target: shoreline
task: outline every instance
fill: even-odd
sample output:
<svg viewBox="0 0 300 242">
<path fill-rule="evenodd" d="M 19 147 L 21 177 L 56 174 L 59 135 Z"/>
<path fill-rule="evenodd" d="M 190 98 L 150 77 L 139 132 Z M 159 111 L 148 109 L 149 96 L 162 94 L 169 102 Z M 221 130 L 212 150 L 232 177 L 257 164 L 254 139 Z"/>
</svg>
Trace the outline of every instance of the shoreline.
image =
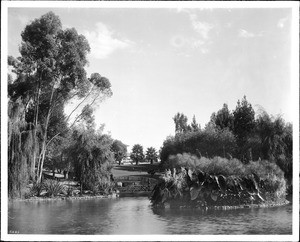
<svg viewBox="0 0 300 242">
<path fill-rule="evenodd" d="M 231 210 L 244 209 L 263 208 L 267 208 L 285 206 L 293 203 L 287 200 L 283 202 L 274 203 L 276 202 L 260 204 L 249 204 L 235 205 L 229 206 L 231 205 L 217 206 L 195 207 L 184 206 L 174 207 L 170 207 L 170 204 L 166 204 L 165 206 L 160 206 L 154 207 L 152 208 L 159 209 L 168 209 L 166 210 L 173 209 L 178 209 L 182 210 L 187 209 L 192 209 L 205 211 L 220 210 Z M 24 199 L 8 199 L 8 203 L 10 204 L 14 202 L 41 202 L 69 200 L 81 200 L 102 199 L 115 199 L 121 197 L 117 194 L 113 194 L 111 195 L 100 195 L 90 196 L 92 195 L 87 196 L 55 197 L 36 197 Z M 128 196 L 131 197 L 135 197 L 133 196 Z M 125 196 L 120 196 L 123 197 Z"/>
<path fill-rule="evenodd" d="M 61 196 L 53 197 L 40 197 L 22 198 L 8 199 L 9 204 L 10 203 L 14 202 L 18 202 L 37 201 L 48 201 L 67 200 L 79 200 L 98 199 L 104 199 L 117 198 L 118 196 L 117 194 L 113 194 L 111 195 L 96 195 L 90 196 L 92 195 L 86 196 L 75 196 L 65 197 Z"/>
<path fill-rule="evenodd" d="M 286 200 L 285 202 L 272 203 L 258 204 L 248 204 L 236 205 L 228 206 L 230 205 L 218 206 L 214 206 L 198 207 L 194 207 L 180 206 L 175 209 L 179 209 L 182 210 L 189 209 L 206 211 L 227 210 L 247 209 L 260 208 L 264 208 L 279 207 L 288 205 L 293 203 Z M 157 209 L 164 209 L 171 210 L 175 208 L 170 207 L 170 204 L 165 205 L 167 206 L 162 207 L 158 206 Z"/>
</svg>

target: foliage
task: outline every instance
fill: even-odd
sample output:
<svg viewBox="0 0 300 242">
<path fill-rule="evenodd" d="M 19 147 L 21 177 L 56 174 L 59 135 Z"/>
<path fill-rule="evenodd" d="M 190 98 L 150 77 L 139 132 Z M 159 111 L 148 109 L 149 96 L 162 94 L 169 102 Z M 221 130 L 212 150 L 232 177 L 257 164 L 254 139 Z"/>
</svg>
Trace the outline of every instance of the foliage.
<svg viewBox="0 0 300 242">
<path fill-rule="evenodd" d="M 127 151 L 127 145 L 123 144 L 122 142 L 118 140 L 114 140 L 112 144 L 112 147 L 111 148 L 114 153 L 115 160 L 119 162 L 119 166 L 121 163 L 122 159 L 126 157 Z"/>
<path fill-rule="evenodd" d="M 174 137 L 169 137 L 165 140 L 161 149 L 160 156 L 162 163 L 166 162 L 170 154 L 171 155 L 175 155 L 179 153 L 190 153 L 199 157 L 203 156 L 210 157 L 218 156 L 227 157 L 233 156 L 236 150 L 236 143 L 235 138 L 231 131 L 227 129 L 222 130 L 211 128 L 213 129 L 207 128 L 197 132 L 191 132 L 180 134 L 178 134 Z"/>
<path fill-rule="evenodd" d="M 187 132 L 188 130 L 188 126 L 187 122 L 188 120 L 187 115 L 186 117 L 183 113 L 179 113 L 179 111 L 173 118 L 175 125 L 175 132 L 178 133 Z"/>
<path fill-rule="evenodd" d="M 160 151 L 160 157 L 163 164 L 167 162 L 170 155 L 189 153 L 198 157 L 204 156 L 210 158 L 216 156 L 227 158 L 237 158 L 245 163 L 255 160 L 268 160 L 277 164 L 285 172 L 285 178 L 291 181 L 292 177 L 293 158 L 292 151 L 293 143 L 292 132 L 292 124 L 286 122 L 279 116 L 275 117 L 271 116 L 264 111 L 260 112 L 255 119 L 255 113 L 251 105 L 244 96 L 241 102 L 238 100 L 236 108 L 231 112 L 226 103 L 219 111 L 212 113 L 210 120 L 206 125 L 204 130 L 199 129 L 198 131 L 190 132 L 189 128 L 181 128 L 187 126 L 187 117 L 183 114 L 177 113 L 173 119 L 177 127 L 175 136 L 170 136 L 166 138 Z"/>
<path fill-rule="evenodd" d="M 199 169 L 210 174 L 217 175 L 221 174 L 226 176 L 233 175 L 245 175 L 246 173 L 244 164 L 240 161 L 236 159 L 228 159 L 220 157 L 214 157 L 211 159 L 204 157 L 198 158 L 197 156 L 185 153 L 179 154 L 170 156 L 167 163 L 165 164 L 165 168 L 174 168 L 185 167 L 193 169 Z"/>
<path fill-rule="evenodd" d="M 16 102 L 9 101 L 8 106 L 8 193 L 11 198 L 17 197 L 21 197 L 24 195 L 29 179 L 33 176 L 31 166 L 32 168 L 32 161 L 30 158 L 34 148 L 33 145 L 34 140 L 32 139 L 33 134 L 29 124 L 25 120 L 24 114 L 25 112 L 25 106 L 23 101 L 20 97 Z"/>
<path fill-rule="evenodd" d="M 292 131 L 292 124 L 285 124 L 284 120 L 280 116 L 276 117 L 269 116 L 264 110 L 257 118 L 256 123 L 255 133 L 258 138 L 260 143 L 259 148 L 259 157 L 270 160 L 276 163 L 285 173 L 285 177 L 291 181 L 292 175 L 292 148 L 293 144 Z"/>
<path fill-rule="evenodd" d="M 193 115 L 193 117 L 192 121 L 190 125 L 192 133 L 193 132 L 195 132 L 201 130 L 201 128 L 200 124 L 197 123 L 195 115 Z"/>
<path fill-rule="evenodd" d="M 244 164 L 240 161 L 235 159 L 229 160 L 215 156 L 213 159 L 201 158 L 187 154 L 179 155 L 169 157 L 170 166 L 165 172 L 160 181 L 153 190 L 151 197 L 152 205 L 163 206 L 168 203 L 172 206 L 205 207 L 207 206 L 242 205 L 256 203 L 285 203 L 286 183 L 282 171 L 276 164 L 266 161 L 251 162 L 248 164 Z"/>
<path fill-rule="evenodd" d="M 132 151 L 130 157 L 133 161 L 134 163 L 135 161 L 137 166 L 140 161 L 143 161 L 144 157 L 143 148 L 140 144 L 135 144 L 132 149 Z"/>
<path fill-rule="evenodd" d="M 218 111 L 214 118 L 214 122 L 217 128 L 222 129 L 228 128 L 229 130 L 233 130 L 233 114 L 229 111 L 228 106 L 227 104 L 223 104 L 223 108 Z"/>
<path fill-rule="evenodd" d="M 158 155 L 154 147 L 149 147 L 146 152 L 146 160 L 150 161 L 151 164 L 153 164 L 153 162 L 156 162 L 158 158 Z"/>
<path fill-rule="evenodd" d="M 109 181 L 109 177 L 113 162 L 114 162 L 114 155 L 111 150 L 111 146 L 113 141 L 110 136 L 102 134 L 92 129 L 86 130 L 74 130 L 72 137 L 74 141 L 71 145 L 68 150 L 68 156 L 72 163 L 74 167 L 75 177 L 81 184 L 83 188 L 96 192 L 99 186 Z"/>
<path fill-rule="evenodd" d="M 244 159 L 245 149 L 245 145 L 247 141 L 255 126 L 255 113 L 251 105 L 247 100 L 245 95 L 241 102 L 238 100 L 236 108 L 233 112 L 233 131 L 235 135 L 237 138 L 237 144 L 239 148 L 240 157 L 243 161 Z"/>
<path fill-rule="evenodd" d="M 31 188 L 29 194 L 31 196 L 40 196 L 45 187 L 43 183 L 34 183 Z"/>
<path fill-rule="evenodd" d="M 188 120 L 187 116 L 182 113 L 180 113 L 178 112 L 173 118 L 173 120 L 175 124 L 175 133 L 176 133 L 195 132 L 201 130 L 201 128 L 200 124 L 198 124 L 196 120 L 195 115 L 193 117 L 191 124 L 188 124 Z"/>
<path fill-rule="evenodd" d="M 46 192 L 47 196 L 54 197 L 60 194 L 61 193 L 65 193 L 66 191 L 66 190 L 65 186 L 58 181 L 56 180 L 46 179 L 43 183 L 44 188 Z"/>
</svg>

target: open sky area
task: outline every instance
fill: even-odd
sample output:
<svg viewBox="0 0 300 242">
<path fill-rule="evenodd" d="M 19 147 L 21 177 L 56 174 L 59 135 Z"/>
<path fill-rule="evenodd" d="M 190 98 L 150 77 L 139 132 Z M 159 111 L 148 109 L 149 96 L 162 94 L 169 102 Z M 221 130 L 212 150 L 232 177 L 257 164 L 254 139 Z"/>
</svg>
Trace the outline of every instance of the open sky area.
<svg viewBox="0 0 300 242">
<path fill-rule="evenodd" d="M 220 110 L 225 102 L 231 110 L 235 109 L 237 101 L 245 95 L 256 111 L 262 106 L 270 115 L 281 114 L 286 121 L 292 121 L 291 96 L 291 9 L 285 8 L 227 8 L 223 9 L 167 8 L 143 9 L 133 8 L 8 8 L 8 54 L 15 57 L 19 56 L 18 47 L 21 42 L 21 32 L 30 21 L 50 11 L 59 16 L 64 28 L 73 27 L 88 39 L 91 49 L 89 57 L 88 75 L 97 72 L 110 79 L 114 96 L 100 104 L 95 111 L 95 118 L 98 125 L 105 123 L 105 132 L 120 140 L 131 148 L 134 144 L 142 144 L 146 148 L 152 146 L 159 149 L 166 137 L 175 133 L 175 127 L 172 117 L 178 112 L 185 113 L 191 122 L 194 114 L 202 129 L 209 120 L 212 113 Z"/>
</svg>

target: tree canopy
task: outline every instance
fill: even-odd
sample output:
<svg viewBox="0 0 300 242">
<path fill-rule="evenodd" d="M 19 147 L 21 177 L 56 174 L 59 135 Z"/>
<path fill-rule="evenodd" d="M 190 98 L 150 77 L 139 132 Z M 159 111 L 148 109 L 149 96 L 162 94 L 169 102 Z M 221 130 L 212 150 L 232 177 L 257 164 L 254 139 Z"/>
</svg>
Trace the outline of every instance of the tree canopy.
<svg viewBox="0 0 300 242">
<path fill-rule="evenodd" d="M 158 158 L 158 156 L 157 152 L 154 147 L 149 147 L 146 151 L 146 155 L 145 159 L 149 161 L 150 161 L 151 164 L 153 164 L 153 162 L 156 162 Z"/>
<path fill-rule="evenodd" d="M 132 151 L 130 157 L 135 163 L 136 161 L 136 165 L 140 164 L 138 163 L 142 161 L 143 161 L 144 157 L 143 149 L 142 145 L 138 144 L 135 144 L 132 149 Z"/>
<path fill-rule="evenodd" d="M 114 140 L 112 144 L 111 148 L 114 153 L 115 160 L 119 162 L 119 166 L 121 163 L 122 159 L 124 159 L 126 157 L 127 153 L 127 145 L 126 145 L 119 140 Z"/>
</svg>

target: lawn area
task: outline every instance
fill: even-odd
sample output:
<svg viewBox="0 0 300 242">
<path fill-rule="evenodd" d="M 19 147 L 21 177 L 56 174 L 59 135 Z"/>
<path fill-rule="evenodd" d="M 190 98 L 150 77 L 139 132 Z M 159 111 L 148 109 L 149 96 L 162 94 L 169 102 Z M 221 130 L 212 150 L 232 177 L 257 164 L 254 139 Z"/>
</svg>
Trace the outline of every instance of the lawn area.
<svg viewBox="0 0 300 242">
<path fill-rule="evenodd" d="M 125 164 L 127 165 L 120 165 L 115 166 L 112 170 L 113 176 L 117 178 L 117 177 L 126 176 L 139 176 L 157 178 L 162 174 L 159 172 L 160 166 L 159 168 L 159 163 L 153 164 L 147 164 L 144 163 L 137 165 Z M 154 176 L 152 176 L 147 172 L 150 171 L 155 169 L 156 173 L 155 172 Z"/>
</svg>

